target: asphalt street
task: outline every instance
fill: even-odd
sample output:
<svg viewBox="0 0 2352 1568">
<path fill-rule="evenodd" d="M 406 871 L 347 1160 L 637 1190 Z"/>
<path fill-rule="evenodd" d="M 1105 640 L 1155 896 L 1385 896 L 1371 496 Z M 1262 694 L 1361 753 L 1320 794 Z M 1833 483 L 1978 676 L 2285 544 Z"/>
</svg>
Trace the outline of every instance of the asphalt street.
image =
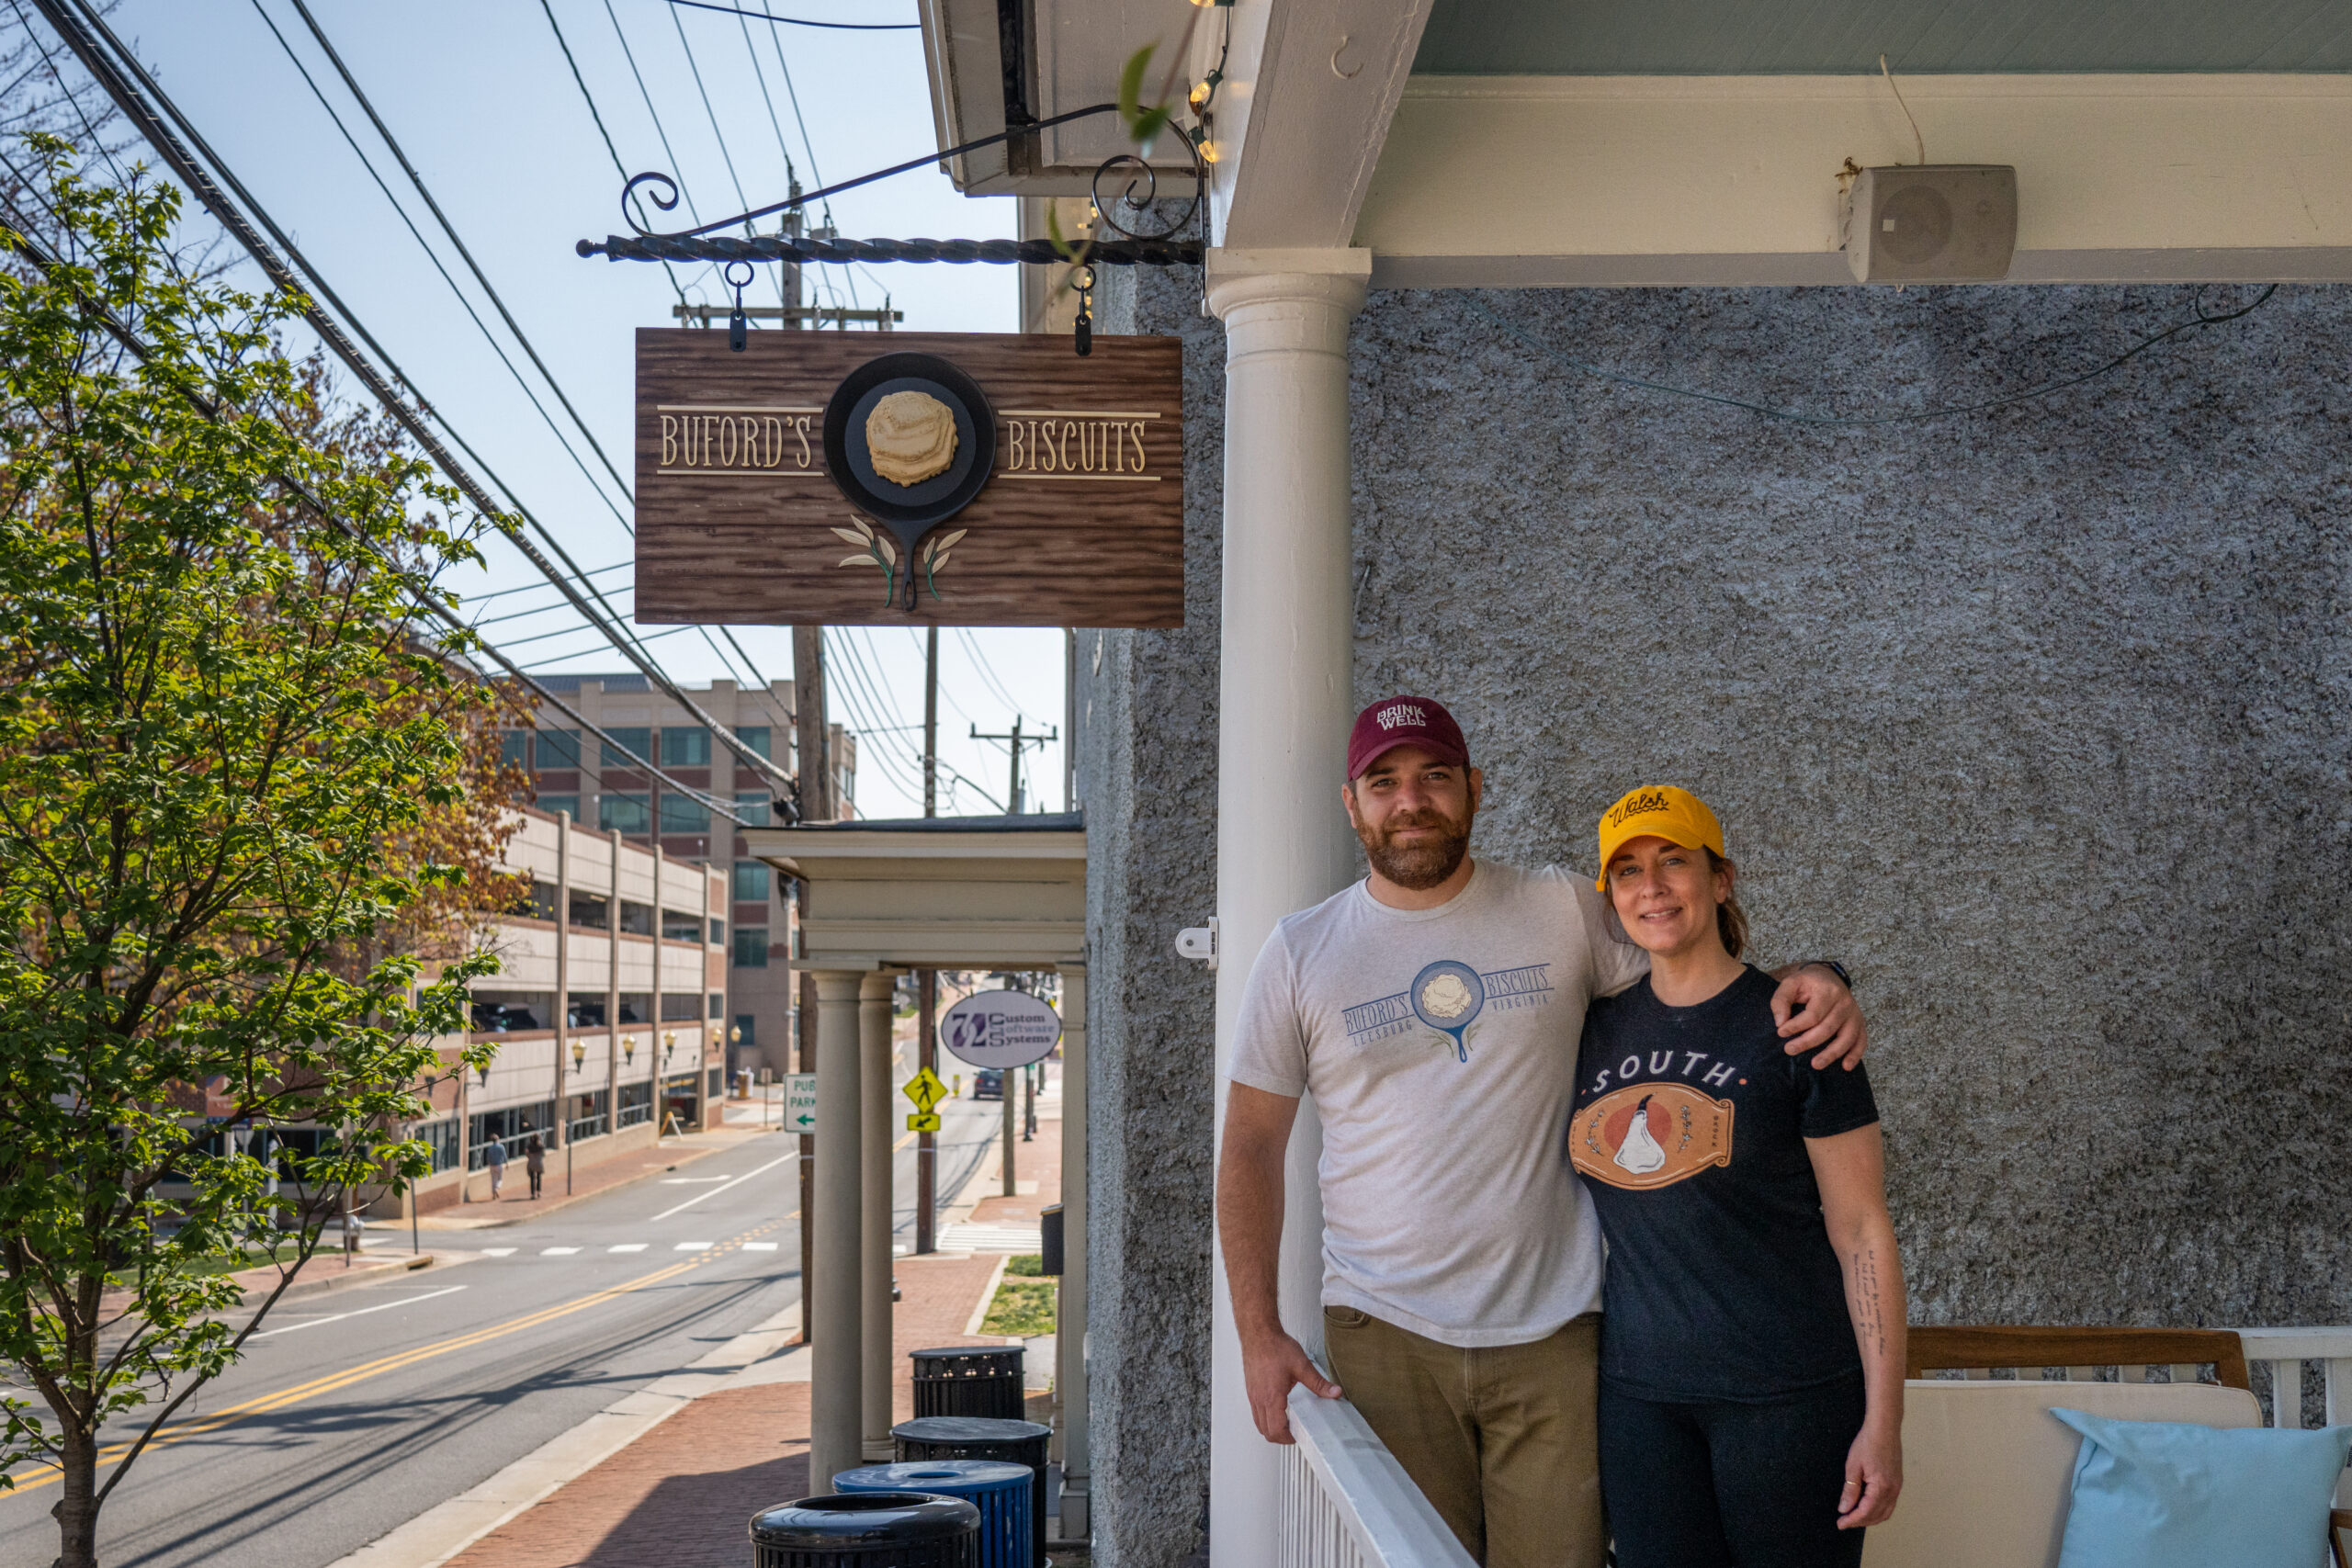
<svg viewBox="0 0 2352 1568">
<path fill-rule="evenodd" d="M 271 1314 L 238 1365 L 182 1409 L 164 1440 L 140 1458 L 102 1514 L 100 1558 L 112 1568 L 231 1561 L 245 1568 L 320 1568 L 485 1478 L 630 1392 L 680 1370 L 799 1299 L 797 1139 L 758 1134 L 677 1170 L 498 1228 L 429 1234 L 428 1249 L 469 1260 L 288 1303 Z M 28 1490 L 0 1495 L 0 1565 L 32 1568 L 55 1558 L 54 1486 L 29 1473 Z M 985 1159 L 997 1103 L 946 1102 L 938 1191 L 948 1201 Z M 911 1246 L 915 1171 L 911 1135 L 901 1133 L 893 1168 L 900 1243 Z"/>
</svg>

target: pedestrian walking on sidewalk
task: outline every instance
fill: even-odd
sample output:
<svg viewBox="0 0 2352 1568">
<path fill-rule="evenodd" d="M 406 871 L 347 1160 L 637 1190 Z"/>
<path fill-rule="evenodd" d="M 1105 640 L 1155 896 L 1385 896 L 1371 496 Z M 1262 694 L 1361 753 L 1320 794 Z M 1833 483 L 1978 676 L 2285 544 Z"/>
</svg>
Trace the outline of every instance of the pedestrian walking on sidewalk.
<svg viewBox="0 0 2352 1568">
<path fill-rule="evenodd" d="M 529 1180 L 530 1195 L 533 1200 L 540 1198 L 545 1165 L 545 1148 L 539 1137 L 535 1133 L 526 1141 L 524 1151 L 526 1167 Z"/>
<path fill-rule="evenodd" d="M 484 1162 L 491 1178 L 491 1197 L 494 1201 L 500 1196 L 508 1156 L 502 1141 L 492 1140 L 487 1145 L 484 1152 Z"/>
</svg>

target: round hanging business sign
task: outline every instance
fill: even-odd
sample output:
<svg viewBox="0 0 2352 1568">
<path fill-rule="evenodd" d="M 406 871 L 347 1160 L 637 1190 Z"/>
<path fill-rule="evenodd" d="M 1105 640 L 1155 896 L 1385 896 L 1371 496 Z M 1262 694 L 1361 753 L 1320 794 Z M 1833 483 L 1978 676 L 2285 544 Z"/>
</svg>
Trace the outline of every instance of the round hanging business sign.
<svg viewBox="0 0 2352 1568">
<path fill-rule="evenodd" d="M 1059 1042 L 1062 1031 L 1061 1018 L 1046 1002 L 1034 996 L 1007 989 L 977 993 L 952 1005 L 939 1025 L 939 1043 L 958 1059 L 973 1066 L 1001 1069 L 1024 1066 L 1046 1058 Z"/>
</svg>

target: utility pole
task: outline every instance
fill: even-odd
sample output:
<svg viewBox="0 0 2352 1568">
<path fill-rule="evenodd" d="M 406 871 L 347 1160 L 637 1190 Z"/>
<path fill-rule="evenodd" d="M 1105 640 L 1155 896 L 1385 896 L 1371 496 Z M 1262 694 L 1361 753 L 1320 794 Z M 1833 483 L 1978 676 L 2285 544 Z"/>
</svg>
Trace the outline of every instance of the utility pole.
<svg viewBox="0 0 2352 1568">
<path fill-rule="evenodd" d="M 970 734 L 972 739 L 1007 743 L 1010 750 L 1010 765 L 1006 802 L 1007 815 L 1023 815 L 1022 764 L 1024 748 L 1031 747 L 1042 748 L 1059 739 L 1058 729 L 1023 736 L 1022 716 L 1016 715 L 1010 734 L 982 734 L 972 725 Z"/>
<path fill-rule="evenodd" d="M 831 821 L 830 773 L 825 754 L 826 733 L 822 626 L 793 626 L 795 769 L 800 821 Z M 813 1296 L 808 1287 L 813 1240 L 813 1137 L 799 1134 L 800 1262 L 803 1277 L 802 1339 L 805 1344 L 813 1338 Z M 814 976 L 804 970 L 799 976 L 798 1069 L 805 1074 L 817 1071 L 817 998 Z M 809 911 L 808 882 L 804 878 L 796 882 L 795 901 L 799 928 L 799 957 L 806 958 L 806 931 Z"/>
<path fill-rule="evenodd" d="M 936 817 L 938 660 L 938 627 L 927 627 L 924 724 L 923 816 L 928 819 Z M 929 1131 L 918 1134 L 918 1199 L 914 1251 L 920 1256 L 936 1251 L 936 1135 Z M 936 1055 L 937 970 L 924 967 L 917 972 L 918 1001 L 918 1072 L 935 1073 Z"/>
</svg>

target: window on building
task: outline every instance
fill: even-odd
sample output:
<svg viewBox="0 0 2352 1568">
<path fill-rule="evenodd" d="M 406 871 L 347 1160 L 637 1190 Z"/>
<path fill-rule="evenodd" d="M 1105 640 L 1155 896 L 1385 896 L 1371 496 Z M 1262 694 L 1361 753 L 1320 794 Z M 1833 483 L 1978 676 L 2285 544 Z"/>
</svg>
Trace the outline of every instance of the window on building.
<svg viewBox="0 0 2352 1568">
<path fill-rule="evenodd" d="M 745 860 L 734 862 L 732 871 L 732 898 L 737 901 L 765 901 L 769 895 L 769 866 L 763 862 Z"/>
<path fill-rule="evenodd" d="M 650 761 L 652 730 L 649 728 L 628 728 L 607 727 L 605 731 L 618 746 L 606 742 L 600 745 L 600 763 L 606 767 L 636 767 L 641 764 L 624 752 L 623 748 L 636 758 Z"/>
<path fill-rule="evenodd" d="M 618 1090 L 618 1105 L 616 1127 L 624 1128 L 651 1121 L 653 1113 L 653 1083 L 650 1080 L 621 1085 Z"/>
<path fill-rule="evenodd" d="M 436 1173 L 456 1168 L 459 1156 L 459 1126 L 458 1119 L 453 1116 L 443 1120 L 421 1124 L 413 1131 L 412 1137 L 427 1145 L 431 1157 L 431 1172 Z"/>
<path fill-rule="evenodd" d="M 699 727 L 664 727 L 661 732 L 661 761 L 663 766 L 702 767 L 710 764 L 711 737 L 708 729 Z"/>
<path fill-rule="evenodd" d="M 735 1037 L 733 1043 L 747 1048 L 756 1046 L 756 1015 L 751 1014 L 735 1015 L 733 1030 Z"/>
<path fill-rule="evenodd" d="M 769 726 L 735 726 L 735 735 L 753 752 L 763 759 L 772 759 Z"/>
<path fill-rule="evenodd" d="M 645 794 L 606 793 L 598 796 L 600 830 L 617 830 L 625 834 L 644 834 L 650 831 L 651 820 L 649 798 Z"/>
<path fill-rule="evenodd" d="M 747 826 L 764 827 L 773 825 L 773 804 L 771 795 L 765 791 L 736 792 L 735 797 L 736 814 Z"/>
<path fill-rule="evenodd" d="M 537 766 L 542 770 L 577 769 L 580 765 L 580 730 L 576 728 L 540 728 L 536 735 Z"/>
<path fill-rule="evenodd" d="M 550 882 L 535 880 L 531 887 L 529 914 L 533 918 L 552 922 L 556 917 L 557 896 L 558 890 L 556 885 Z"/>
<path fill-rule="evenodd" d="M 708 943 L 714 946 L 725 946 L 727 942 L 727 927 L 725 921 L 713 918 L 708 923 Z"/>
<path fill-rule="evenodd" d="M 701 919 L 694 914 L 664 908 L 662 915 L 662 935 L 664 939 L 680 942 L 695 942 L 701 940 L 702 931 Z"/>
<path fill-rule="evenodd" d="M 645 1025 L 650 1021 L 651 993 L 635 993 L 622 992 L 618 999 L 619 1014 L 618 1022 L 623 1025 Z"/>
<path fill-rule="evenodd" d="M 714 1067 L 707 1069 L 706 1093 L 708 1100 L 715 1100 L 722 1099 L 724 1089 L 724 1067 Z"/>
<path fill-rule="evenodd" d="M 620 906 L 619 929 L 624 934 L 650 935 L 652 931 L 652 912 L 650 906 L 623 899 Z"/>
<path fill-rule="evenodd" d="M 608 929 L 609 903 L 607 898 L 574 889 L 570 894 L 569 923 L 572 926 L 599 931 Z"/>
<path fill-rule="evenodd" d="M 508 728 L 501 730 L 501 753 L 503 764 L 521 769 L 528 769 L 530 765 L 530 730 Z"/>
<path fill-rule="evenodd" d="M 599 1089 L 571 1096 L 571 1116 L 567 1124 L 566 1135 L 568 1142 L 602 1135 L 606 1131 L 607 1091 Z"/>
<path fill-rule="evenodd" d="M 663 833 L 704 833 L 708 830 L 710 817 L 709 809 L 693 797 L 665 792 L 660 798 L 661 829 Z"/>
<path fill-rule="evenodd" d="M 681 994 L 672 993 L 663 995 L 661 999 L 662 1021 L 666 1023 L 698 1021 L 700 1000 L 694 993 Z"/>
<path fill-rule="evenodd" d="M 539 809 L 550 815 L 567 812 L 575 822 L 579 821 L 579 795 L 575 793 L 563 794 L 535 794 L 533 803 Z"/>
<path fill-rule="evenodd" d="M 523 1140 L 537 1133 L 544 1142 L 554 1122 L 555 1102 L 547 1100 L 474 1114 L 470 1119 L 469 1168 L 478 1170 L 485 1167 L 484 1154 L 490 1141 L 504 1143 L 510 1160 L 520 1164 Z"/>
<path fill-rule="evenodd" d="M 713 992 L 707 994 L 707 1016 L 712 1020 L 722 1019 L 724 1010 L 724 993 Z"/>
<path fill-rule="evenodd" d="M 734 932 L 733 964 L 737 967 L 762 968 L 768 965 L 768 928 L 739 926 Z"/>
<path fill-rule="evenodd" d="M 567 1012 L 567 1027 L 598 1029 L 605 1027 L 606 1019 L 606 998 L 601 993 L 572 992 Z"/>
</svg>

